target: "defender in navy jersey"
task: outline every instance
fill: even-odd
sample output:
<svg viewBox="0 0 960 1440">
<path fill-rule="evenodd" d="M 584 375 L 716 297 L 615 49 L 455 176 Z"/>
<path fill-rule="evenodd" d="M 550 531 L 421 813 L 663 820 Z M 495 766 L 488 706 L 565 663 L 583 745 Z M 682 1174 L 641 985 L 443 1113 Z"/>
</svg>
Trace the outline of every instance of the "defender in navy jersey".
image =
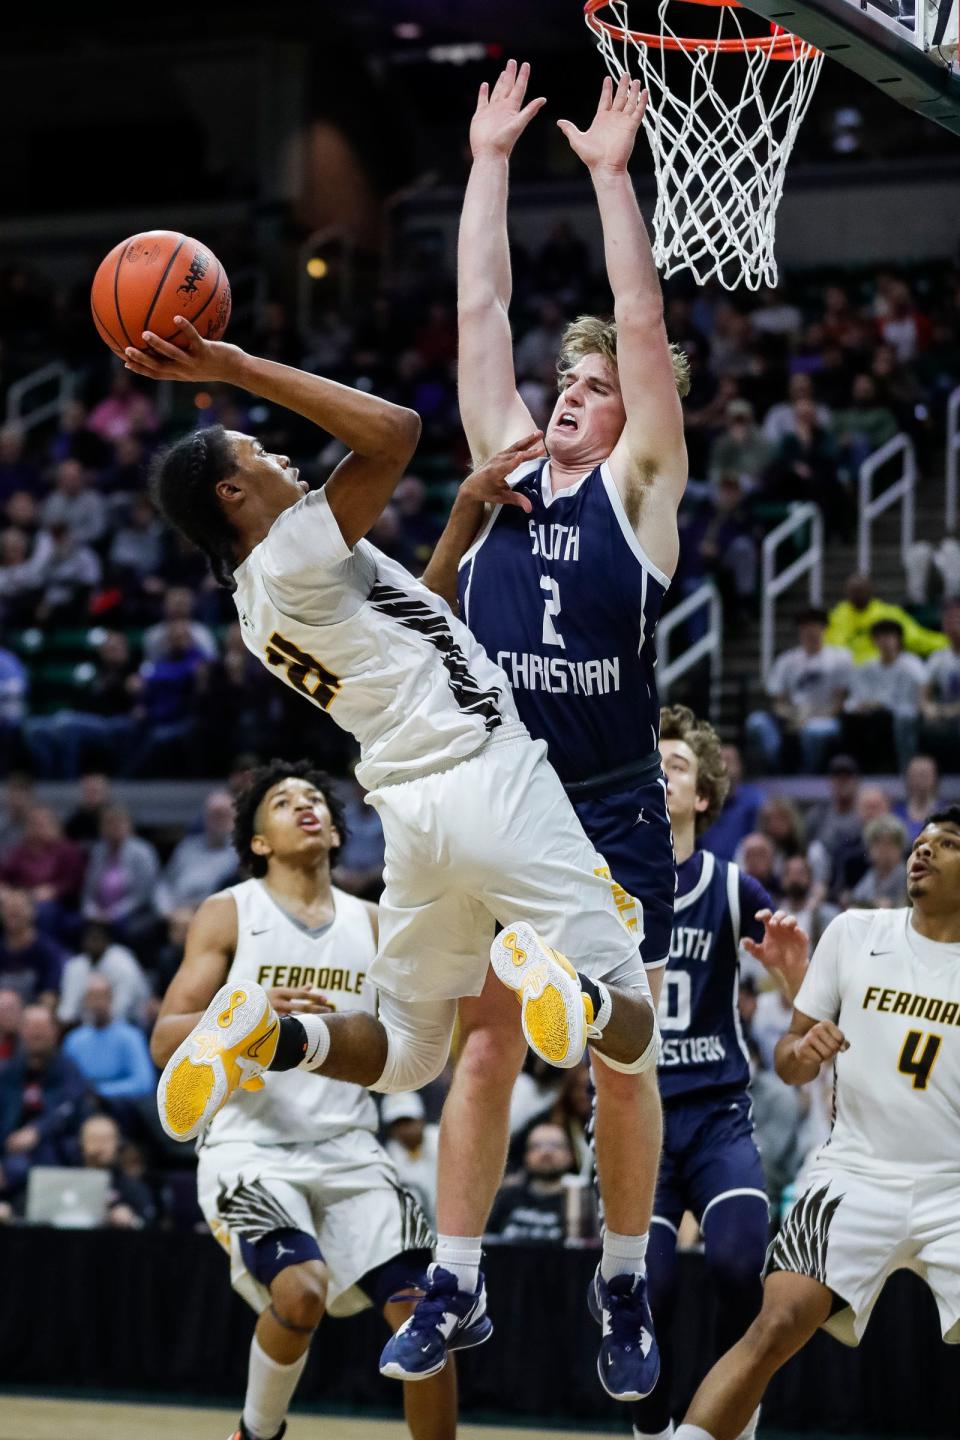
<svg viewBox="0 0 960 1440">
<path fill-rule="evenodd" d="M 585 828 L 609 866 L 624 920 L 636 935 L 655 997 L 669 947 L 674 881 L 672 848 L 657 741 L 659 708 L 654 677 L 653 631 L 679 554 L 677 510 L 686 485 L 687 465 L 680 398 L 689 389 L 688 363 L 667 342 L 659 280 L 627 167 L 648 97 L 625 77 L 616 89 L 605 80 L 597 112 L 585 133 L 566 120 L 557 122 L 575 153 L 588 168 L 598 202 L 615 320 L 583 316 L 566 329 L 558 362 L 560 395 L 545 434 L 547 461 L 521 467 L 494 486 L 472 476 L 462 488 L 425 580 L 453 603 L 457 599 L 473 633 L 510 679 L 518 712 L 533 735 L 542 739 Z M 508 310 L 511 286 L 507 222 L 508 159 L 517 139 L 544 101 L 524 102 L 530 68 L 510 61 L 491 92 L 483 85 L 470 133 L 473 162 L 461 217 L 458 261 L 460 413 L 475 464 L 534 427 L 516 384 Z M 489 992 L 460 1006 L 462 1052 L 447 1122 L 441 1129 L 440 1172 L 454 1176 L 438 1215 L 440 1230 L 473 1237 L 482 1230 L 493 1196 L 485 1191 L 481 1157 L 495 1148 L 505 1158 L 510 1084 L 522 1060 L 501 995 Z M 659 1152 L 661 1108 L 653 1076 L 633 1087 L 631 1128 L 612 1136 L 597 1115 L 598 1155 L 617 1153 L 614 1205 L 605 1204 L 607 1231 L 598 1287 L 607 1332 L 613 1304 L 642 1305 L 644 1262 Z M 656 1344 L 650 1334 L 644 1390 L 656 1368 Z M 595 1066 L 600 1111 L 609 1077 Z"/>
<path fill-rule="evenodd" d="M 662 1041 L 659 1074 L 664 1111 L 664 1142 L 648 1256 L 651 1303 L 661 1335 L 662 1375 L 653 1394 L 632 1407 L 636 1440 L 670 1434 L 670 1350 L 665 1343 L 676 1285 L 676 1239 L 682 1215 L 690 1209 L 701 1225 L 707 1265 L 718 1293 L 718 1350 L 723 1352 L 742 1335 L 760 1308 L 762 1270 L 769 1229 L 764 1175 L 754 1138 L 749 1091 L 749 1061 L 738 1018 L 739 948 L 741 943 L 795 995 L 806 971 L 807 940 L 793 918 L 776 913 L 764 888 L 731 863 L 694 848 L 696 832 L 706 829 L 719 812 L 729 785 L 716 732 L 684 706 L 661 711 L 661 743 L 677 860 L 677 891 L 671 950 L 659 1007 Z M 755 1433 L 755 1415 L 743 1436 Z"/>
</svg>

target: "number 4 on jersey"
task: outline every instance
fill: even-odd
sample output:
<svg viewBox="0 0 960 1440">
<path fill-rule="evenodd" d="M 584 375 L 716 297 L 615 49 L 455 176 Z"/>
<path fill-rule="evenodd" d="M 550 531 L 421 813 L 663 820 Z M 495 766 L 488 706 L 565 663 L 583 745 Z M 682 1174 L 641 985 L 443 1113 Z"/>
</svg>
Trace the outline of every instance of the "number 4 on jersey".
<svg viewBox="0 0 960 1440">
<path fill-rule="evenodd" d="M 933 1034 L 924 1035 L 919 1031 L 910 1030 L 905 1038 L 898 1064 L 898 1069 L 901 1073 L 911 1077 L 914 1089 L 923 1090 L 927 1088 L 930 1075 L 941 1046 L 941 1037 Z M 924 1040 L 922 1052 L 918 1053 Z"/>
</svg>

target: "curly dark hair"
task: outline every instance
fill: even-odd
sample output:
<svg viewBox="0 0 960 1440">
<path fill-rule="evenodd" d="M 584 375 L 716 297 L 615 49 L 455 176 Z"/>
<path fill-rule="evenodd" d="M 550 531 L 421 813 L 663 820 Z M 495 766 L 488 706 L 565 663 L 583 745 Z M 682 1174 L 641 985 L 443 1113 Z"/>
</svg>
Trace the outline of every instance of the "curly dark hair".
<svg viewBox="0 0 960 1440">
<path fill-rule="evenodd" d="M 221 424 L 187 435 L 157 455 L 150 470 L 150 494 L 157 508 L 166 520 L 205 555 L 217 582 L 223 588 L 234 590 L 233 571 L 236 565 L 233 548 L 235 535 L 216 494 L 215 485 L 237 472 L 238 466 L 233 446 Z"/>
<path fill-rule="evenodd" d="M 267 873 L 267 859 L 252 852 L 251 843 L 256 830 L 256 815 L 262 801 L 269 790 L 284 780 L 291 778 L 304 780 L 322 793 L 339 837 L 339 844 L 330 849 L 331 864 L 347 838 L 344 807 L 335 790 L 335 782 L 332 777 L 306 760 L 291 762 L 279 759 L 274 760 L 252 771 L 235 798 L 235 816 L 233 834 L 233 842 L 243 869 L 255 878 L 262 878 Z"/>
<path fill-rule="evenodd" d="M 696 816 L 696 834 L 706 830 L 719 815 L 730 788 L 730 781 L 722 754 L 720 738 L 710 723 L 697 717 L 688 706 L 676 705 L 661 708 L 661 739 L 683 740 L 693 751 L 697 760 L 697 795 L 708 800 L 707 809 Z"/>
</svg>

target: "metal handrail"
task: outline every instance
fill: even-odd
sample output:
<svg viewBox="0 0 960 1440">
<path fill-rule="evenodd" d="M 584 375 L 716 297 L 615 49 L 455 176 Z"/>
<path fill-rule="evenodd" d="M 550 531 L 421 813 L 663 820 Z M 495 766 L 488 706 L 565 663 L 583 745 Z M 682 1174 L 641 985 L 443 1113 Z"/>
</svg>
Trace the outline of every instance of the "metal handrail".
<svg viewBox="0 0 960 1440">
<path fill-rule="evenodd" d="M 765 683 L 773 663 L 775 640 L 775 604 L 777 597 L 805 574 L 809 575 L 808 586 L 810 604 L 820 604 L 822 599 L 823 545 L 823 520 L 818 507 L 810 503 L 794 505 L 787 517 L 765 537 L 762 543 L 761 638 L 761 666 Z M 776 554 L 780 544 L 809 526 L 809 545 L 783 570 L 776 574 Z"/>
<path fill-rule="evenodd" d="M 865 460 L 859 469 L 858 569 L 862 572 L 869 573 L 871 557 L 872 527 L 874 520 L 897 502 L 902 501 L 901 526 L 901 555 L 905 566 L 908 550 L 914 539 L 915 519 L 916 459 L 912 441 L 903 433 L 893 437 Z M 902 467 L 900 477 L 875 497 L 872 493 L 873 478 L 877 471 L 898 455 L 902 457 Z"/>
<path fill-rule="evenodd" d="M 718 718 L 722 661 L 723 611 L 719 593 L 713 581 L 706 581 L 678 605 L 660 619 L 657 630 L 658 663 L 657 668 L 657 686 L 662 698 L 667 700 L 671 684 L 706 656 L 710 661 L 710 714 L 714 721 Z M 708 624 L 706 633 L 672 659 L 665 659 L 673 632 L 704 607 L 707 609 Z"/>
<path fill-rule="evenodd" d="M 54 361 L 32 372 L 11 384 L 8 391 L 6 409 L 6 423 L 27 431 L 60 413 L 63 406 L 72 394 L 74 377 L 70 369 L 60 361 Z M 52 381 L 57 383 L 56 393 L 52 399 L 27 407 L 25 402 L 31 392 L 49 385 Z"/>
<path fill-rule="evenodd" d="M 947 405 L 946 480 L 945 511 L 945 527 L 947 535 L 953 535 L 957 527 L 958 515 L 958 491 L 960 491 L 960 387 L 956 387 L 950 394 Z"/>
</svg>

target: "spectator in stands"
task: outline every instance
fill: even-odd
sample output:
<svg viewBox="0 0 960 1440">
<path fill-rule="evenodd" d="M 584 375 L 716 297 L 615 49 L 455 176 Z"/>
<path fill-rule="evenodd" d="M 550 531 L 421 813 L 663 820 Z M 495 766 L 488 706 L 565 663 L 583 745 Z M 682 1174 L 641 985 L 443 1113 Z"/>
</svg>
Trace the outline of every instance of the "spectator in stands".
<svg viewBox="0 0 960 1440">
<path fill-rule="evenodd" d="M 700 837 L 700 845 L 723 859 L 731 861 L 741 841 L 755 828 L 763 796 L 758 787 L 743 781 L 743 765 L 739 749 L 733 743 L 722 746 L 722 752 L 730 782 L 730 788 L 719 817 Z"/>
<path fill-rule="evenodd" d="M 427 485 L 418 476 L 410 474 L 403 477 L 394 490 L 393 502 L 405 540 L 407 565 L 415 575 L 420 575 L 427 563 L 439 537 L 441 527 L 429 509 Z"/>
<path fill-rule="evenodd" d="M 19 527 L 11 525 L 0 532 L 0 615 L 7 626 L 12 628 L 32 624 L 42 582 L 42 569 L 31 549 L 31 541 L 26 531 Z M 50 542 L 45 538 L 44 545 L 45 553 L 50 554 Z"/>
<path fill-rule="evenodd" d="M 875 379 L 870 374 L 859 374 L 854 379 L 850 406 L 834 413 L 834 430 L 840 449 L 841 463 L 854 471 L 874 451 L 878 449 L 896 434 L 898 429 L 897 421 L 890 409 L 878 402 Z"/>
<path fill-rule="evenodd" d="M 865 838 L 866 827 L 874 820 L 887 817 L 891 813 L 889 797 L 884 789 L 877 785 L 862 785 L 858 793 L 857 799 L 858 831 L 838 853 L 831 885 L 831 896 L 843 903 L 848 903 L 850 893 L 869 868 L 869 859 Z"/>
<path fill-rule="evenodd" d="M 84 926 L 80 951 L 67 960 L 63 971 L 57 1017 L 63 1026 L 75 1025 L 81 1019 L 88 983 L 93 976 L 101 975 L 110 983 L 112 995 L 112 1019 L 143 1025 L 151 995 L 151 987 L 133 952 L 115 940 L 110 926 L 100 921 L 91 921 Z"/>
<path fill-rule="evenodd" d="M 376 810 L 364 803 L 364 791 L 355 779 L 351 779 L 343 790 L 347 837 L 337 855 L 334 876 L 335 883 L 342 888 L 365 899 L 378 899 L 383 887 L 384 841 L 382 826 Z"/>
<path fill-rule="evenodd" d="M 774 1052 L 777 1043 L 790 1027 L 793 1009 L 792 1003 L 777 985 L 759 992 L 752 1028 L 752 1035 L 764 1068 L 774 1071 Z"/>
<path fill-rule="evenodd" d="M 849 902 L 856 906 L 891 908 L 903 907 L 907 902 L 907 875 L 904 857 L 907 843 L 906 830 L 903 822 L 892 814 L 869 821 L 864 830 L 864 838 L 870 863 L 869 867 L 852 891 Z"/>
<path fill-rule="evenodd" d="M 180 966 L 183 957 L 188 929 L 194 913 L 192 907 L 184 907 L 175 911 L 168 917 L 165 934 L 152 954 L 152 973 L 155 995 L 162 997 Z"/>
<path fill-rule="evenodd" d="M 100 583 L 102 571 L 101 562 L 92 548 L 77 541 L 65 522 L 58 522 L 41 533 L 37 543 L 45 542 L 42 557 L 37 563 L 41 594 L 34 617 L 42 625 L 82 623 L 87 614 L 92 591 Z"/>
<path fill-rule="evenodd" d="M 930 322 L 916 307 L 909 287 L 904 281 L 894 280 L 878 298 L 878 330 L 885 344 L 890 347 L 900 364 L 912 362 L 930 340 Z"/>
<path fill-rule="evenodd" d="M 87 861 L 82 849 L 64 835 L 62 824 L 54 811 L 46 806 L 35 806 L 28 812 L 21 840 L 5 853 L 0 865 L 0 882 L 28 892 L 36 905 L 36 918 L 40 929 L 54 933 L 62 932 L 68 912 L 76 909 Z"/>
<path fill-rule="evenodd" d="M 110 783 L 106 775 L 99 772 L 90 772 L 80 776 L 76 793 L 77 803 L 65 822 L 64 829 L 69 838 L 87 847 L 99 838 L 104 810 L 112 803 Z"/>
<path fill-rule="evenodd" d="M 800 399 L 794 402 L 792 431 L 783 437 L 775 451 L 765 478 L 764 491 L 770 498 L 788 502 L 805 500 L 816 504 L 821 511 L 827 536 L 835 534 L 843 541 L 847 540 L 852 530 L 854 511 L 853 500 L 838 474 L 839 454 L 832 433 L 818 423 L 816 406 L 812 399 Z"/>
<path fill-rule="evenodd" d="M 691 594 L 709 577 L 713 578 L 725 599 L 727 617 L 735 621 L 744 620 L 753 609 L 757 578 L 757 549 L 745 503 L 745 495 L 738 475 L 730 473 L 721 476 L 710 499 L 706 500 L 680 528 L 681 557 L 676 582 L 681 594 Z"/>
<path fill-rule="evenodd" d="M 417 1196 L 432 1225 L 436 1223 L 437 1175 L 439 1126 L 426 1123 L 424 1103 L 416 1092 L 390 1094 L 383 1097 L 381 1105 L 381 1118 L 385 1134 L 385 1147 L 395 1165 L 401 1184 Z"/>
<path fill-rule="evenodd" d="M 58 994 L 67 953 L 55 939 L 39 933 L 36 923 L 34 902 L 26 891 L 0 885 L 0 985 L 17 990 L 25 1003 L 39 1002 L 53 1008 Z"/>
<path fill-rule="evenodd" d="M 749 875 L 758 881 L 776 901 L 780 894 L 780 886 L 777 873 L 777 857 L 775 845 L 768 835 L 760 831 L 755 831 L 745 836 L 738 850 L 739 865 L 744 874 Z M 705 840 L 701 836 L 701 844 L 705 844 Z"/>
<path fill-rule="evenodd" d="M 76 1135 L 85 1110 L 86 1083 L 76 1064 L 58 1051 L 57 1026 L 49 1010 L 43 1005 L 28 1005 L 22 1015 L 19 1051 L 0 1070 L 0 1194 L 9 1197 L 23 1189 L 29 1169 L 34 1164 L 56 1165 L 70 1163 L 70 1143 Z"/>
<path fill-rule="evenodd" d="M 796 741 L 804 773 L 821 773 L 829 749 L 838 741 L 841 732 L 843 704 L 851 681 L 853 667 L 849 652 L 841 647 L 823 645 L 828 615 L 818 607 L 808 607 L 797 615 L 798 645 L 776 657 L 766 685 L 773 710 L 755 711 L 746 717 L 746 734 L 759 753 L 766 774 L 780 773 L 785 740 Z"/>
<path fill-rule="evenodd" d="M 18 991 L 4 986 L 0 991 L 0 1065 L 13 1058 L 19 1047 L 24 1002 Z"/>
<path fill-rule="evenodd" d="M 567 1137 L 573 1157 L 573 1170 L 585 1179 L 593 1179 L 593 1152 L 590 1138 L 593 1120 L 592 1082 L 589 1065 L 584 1061 L 576 1066 L 561 1073 L 559 1091 L 546 1118 L 562 1127 Z"/>
<path fill-rule="evenodd" d="M 793 855 L 785 861 L 782 872 L 783 908 L 797 919 L 798 925 L 808 936 L 812 954 L 828 924 L 839 912 L 838 907 L 817 897 L 819 887 L 815 886 L 813 872 L 810 862 L 805 855 Z"/>
<path fill-rule="evenodd" d="M 11 495 L 18 491 L 36 491 L 39 487 L 39 472 L 37 466 L 25 455 L 26 435 L 22 427 L 15 423 L 9 423 L 0 428 L 0 505 L 4 505 Z"/>
<path fill-rule="evenodd" d="M 6 774 L 18 753 L 22 728 L 26 716 L 29 687 L 28 672 L 18 656 L 0 644 L 0 774 Z"/>
<path fill-rule="evenodd" d="M 911 847 L 926 824 L 930 814 L 941 807 L 938 795 L 939 783 L 939 771 L 935 760 L 927 755 L 915 755 L 904 773 L 905 799 L 893 807 L 893 814 L 899 818 L 905 826 L 907 847 Z"/>
<path fill-rule="evenodd" d="M 108 631 L 97 644 L 93 661 L 93 671 L 76 697 L 74 706 L 28 720 L 25 729 L 25 740 L 37 772 L 45 778 L 74 779 L 91 760 L 113 764 L 121 763 L 139 728 L 132 713 L 135 670 L 127 637 L 122 631 Z"/>
<path fill-rule="evenodd" d="M 803 1159 L 801 1129 L 805 1111 L 805 1097 L 798 1088 L 785 1085 L 772 1068 L 764 1065 L 756 1041 L 748 1038 L 747 1044 L 750 1055 L 750 1086 L 755 1137 L 761 1156 L 768 1195 L 773 1215 L 779 1214 L 782 1193 L 794 1179 Z"/>
<path fill-rule="evenodd" d="M 125 1174 L 120 1163 L 121 1134 L 117 1123 L 109 1114 L 90 1115 L 82 1124 L 79 1135 L 81 1164 L 84 1168 L 104 1169 L 110 1172 L 110 1188 L 107 1201 L 107 1223 L 111 1228 L 126 1229 L 139 1229 L 152 1224 L 156 1218 L 156 1208 L 148 1186 L 142 1181 Z"/>
<path fill-rule="evenodd" d="M 960 737 L 960 600 L 955 599 L 944 603 L 941 621 L 948 645 L 931 654 L 926 663 L 926 679 L 921 698 L 921 722 L 920 743 L 935 754 L 948 768 L 956 767 Z"/>
<path fill-rule="evenodd" d="M 859 840 L 861 826 L 857 809 L 860 770 L 856 761 L 849 754 L 840 754 L 833 757 L 828 766 L 830 797 L 828 801 L 815 804 L 808 813 L 809 858 L 818 884 L 828 885 L 835 870 L 838 853 L 855 840 Z"/>
<path fill-rule="evenodd" d="M 872 757 L 870 767 L 882 772 L 891 768 L 892 741 L 899 768 L 904 769 L 916 750 L 921 695 L 926 677 L 924 666 L 917 656 L 903 651 L 903 626 L 894 619 L 880 619 L 871 628 L 871 638 L 879 653 L 878 659 L 866 661 L 854 670 L 845 710 L 844 724 L 847 746 L 861 755 Z"/>
<path fill-rule="evenodd" d="M 163 550 L 163 530 L 149 496 L 141 494 L 132 497 L 126 516 L 122 524 L 114 531 L 109 550 L 109 578 L 125 590 L 128 597 L 132 595 L 154 597 L 157 586 L 156 578 L 162 562 Z"/>
<path fill-rule="evenodd" d="M 184 620 L 170 621 L 166 628 L 165 650 L 156 658 L 145 660 L 130 685 L 139 700 L 133 715 L 143 723 L 140 737 L 125 765 L 125 773 L 135 775 L 147 775 L 164 764 L 171 751 L 176 750 L 180 774 L 190 773 L 190 765 L 196 763 L 191 746 L 197 730 L 200 676 L 206 661 L 205 653 L 195 644 L 190 623 Z"/>
<path fill-rule="evenodd" d="M 107 462 L 111 448 L 102 438 L 89 428 L 87 409 L 80 399 L 69 399 L 64 405 L 58 418 L 58 426 L 49 444 L 48 459 L 55 464 L 65 459 L 75 459 L 87 468 L 98 470 Z"/>
<path fill-rule="evenodd" d="M 34 784 L 30 776 L 19 770 L 8 775 L 4 791 L 4 797 L 0 822 L 0 856 L 5 855 L 8 849 L 15 845 L 22 839 L 28 814 L 34 807 L 36 803 Z"/>
<path fill-rule="evenodd" d="M 503 1186 L 495 1198 L 487 1226 L 487 1233 L 498 1235 L 506 1242 L 519 1243 L 562 1244 L 565 1237 L 565 1206 L 566 1188 L 562 1178 L 573 1171 L 573 1156 L 567 1136 L 560 1125 L 547 1122 L 535 1125 L 528 1135 L 524 1155 L 523 1175 L 520 1182 Z"/>
<path fill-rule="evenodd" d="M 168 918 L 175 909 L 183 907 L 197 908 L 203 900 L 236 879 L 237 857 L 232 842 L 234 811 L 232 798 L 228 791 L 220 790 L 211 793 L 205 801 L 202 834 L 188 834 L 176 846 L 161 875 L 154 894 L 154 907 L 162 917 Z"/>
<path fill-rule="evenodd" d="M 770 839 L 775 849 L 774 869 L 778 879 L 782 874 L 784 865 L 790 857 L 804 854 L 806 834 L 804 822 L 798 808 L 790 798 L 781 794 L 772 794 L 763 802 L 758 817 L 758 830 Z"/>
<path fill-rule="evenodd" d="M 63 1053 L 75 1063 L 97 1094 L 106 1101 L 135 1101 L 152 1094 L 156 1086 L 157 1077 L 143 1031 L 128 1022 L 113 1018 L 113 991 L 109 980 L 104 974 L 94 973 L 88 979 L 84 996 L 83 1009 L 84 1022 L 69 1032 L 63 1042 Z"/>
<path fill-rule="evenodd" d="M 515 351 L 515 370 L 518 377 L 541 378 L 548 374 L 552 375 L 557 355 L 561 348 L 561 343 L 567 319 L 560 304 L 550 296 L 541 301 L 537 322 L 530 328 L 517 345 Z"/>
<path fill-rule="evenodd" d="M 218 653 L 216 641 L 210 628 L 194 619 L 194 596 L 190 589 L 180 586 L 172 586 L 164 595 L 164 620 L 146 631 L 143 642 L 143 652 L 145 661 L 158 661 L 168 657 L 174 644 L 181 644 L 184 624 L 188 626 L 191 647 L 201 653 L 204 658 L 215 659 Z"/>
<path fill-rule="evenodd" d="M 95 406 L 90 414 L 88 422 L 89 428 L 105 441 L 112 444 L 129 435 L 155 432 L 158 423 L 154 403 L 142 390 L 137 387 L 131 374 L 123 368 L 118 368 L 113 375 L 109 395 Z"/>
<path fill-rule="evenodd" d="M 923 628 L 903 608 L 874 598 L 872 578 L 867 574 L 857 572 L 849 577 L 845 586 L 845 598 L 830 611 L 825 644 L 846 647 L 857 665 L 876 658 L 879 653 L 872 634 L 873 627 L 878 620 L 894 620 L 902 627 L 904 648 L 909 652 L 923 657 L 945 647 L 948 642 L 943 634 Z"/>
<path fill-rule="evenodd" d="M 53 490 L 41 507 L 41 524 L 49 531 L 65 527 L 78 547 L 96 545 L 104 534 L 107 523 L 107 511 L 102 496 L 89 486 L 89 476 L 80 462 L 74 459 L 65 459 L 57 466 Z"/>
<path fill-rule="evenodd" d="M 788 388 L 788 398 L 773 405 L 764 417 L 761 432 L 772 449 L 779 446 L 785 438 L 794 434 L 797 421 L 796 402 L 811 402 L 815 405 L 813 420 L 816 427 L 825 432 L 830 430 L 832 419 L 830 412 L 825 405 L 815 403 L 813 380 L 809 374 L 801 372 L 790 376 Z"/>
<path fill-rule="evenodd" d="M 278 699 L 275 686 L 266 670 L 244 645 L 240 624 L 232 624 L 224 634 L 222 654 L 218 658 L 203 665 L 197 675 L 196 717 L 198 730 L 197 748 L 203 759 L 203 774 L 222 774 L 238 753 L 261 753 L 269 746 L 277 744 L 274 719 Z M 231 725 L 226 732 L 223 723 L 223 715 L 231 715 Z"/>
<path fill-rule="evenodd" d="M 726 407 L 723 432 L 715 438 L 710 448 L 709 463 L 709 478 L 715 485 L 723 474 L 734 474 L 744 483 L 757 484 L 771 458 L 771 447 L 757 426 L 753 407 L 748 400 L 734 398 Z"/>
<path fill-rule="evenodd" d="M 116 933 L 135 947 L 139 939 L 154 928 L 156 920 L 152 899 L 160 868 L 156 851 L 150 843 L 134 834 L 129 812 L 123 806 L 113 805 L 104 811 L 101 827 L 101 838 L 92 846 L 83 895 L 83 912 L 87 919 L 104 921 L 116 927 Z"/>
<path fill-rule="evenodd" d="M 147 457 L 143 439 L 138 435 L 123 436 L 114 444 L 109 462 L 100 472 L 99 487 L 103 493 L 113 495 L 136 495 L 142 491 L 146 479 Z"/>
</svg>

